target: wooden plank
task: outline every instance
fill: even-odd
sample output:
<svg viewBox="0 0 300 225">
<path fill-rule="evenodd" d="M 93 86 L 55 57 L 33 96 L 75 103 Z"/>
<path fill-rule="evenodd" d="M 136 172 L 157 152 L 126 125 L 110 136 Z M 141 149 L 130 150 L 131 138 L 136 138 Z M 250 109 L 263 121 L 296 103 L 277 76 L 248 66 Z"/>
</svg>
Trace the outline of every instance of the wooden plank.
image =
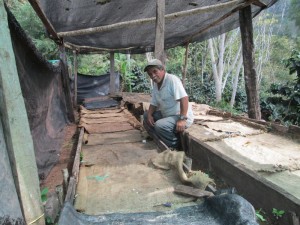
<svg viewBox="0 0 300 225">
<path fill-rule="evenodd" d="M 65 199 L 65 202 L 69 202 L 72 204 L 73 204 L 76 190 L 76 186 L 78 181 L 79 168 L 80 162 L 80 154 L 82 146 L 83 139 L 84 133 L 84 128 L 81 128 L 77 146 L 75 156 L 73 165 L 72 170 L 72 174 L 69 181 L 67 192 Z"/>
<path fill-rule="evenodd" d="M 110 123 L 110 125 L 105 124 L 107 123 L 101 124 L 96 124 L 92 125 L 88 124 L 83 124 L 80 126 L 84 127 L 89 134 L 98 133 L 106 133 L 122 131 L 132 130 L 136 129 L 133 126 L 128 123 L 124 122 L 120 123 Z"/>
<path fill-rule="evenodd" d="M 106 118 L 110 119 L 114 117 L 117 117 L 122 118 L 126 116 L 125 113 L 121 112 L 119 113 L 93 113 L 93 114 L 91 113 L 85 114 L 81 116 L 82 118 L 93 119 Z"/>
<path fill-rule="evenodd" d="M 80 114 L 97 114 L 95 113 L 104 114 L 115 113 L 119 113 L 123 111 L 124 111 L 125 108 L 115 109 L 103 109 L 89 110 L 84 107 L 85 106 L 80 105 Z M 106 100 L 105 98 L 104 100 Z"/>
<path fill-rule="evenodd" d="M 10 33 L 8 23 L 7 13 L 4 7 L 4 2 L 0 1 L 0 70 L 0 116 L 3 123 L 3 131 L 7 150 L 16 188 L 21 205 L 22 212 L 27 225 L 36 220 L 35 224 L 46 224 L 43 215 L 43 206 L 41 200 L 40 190 L 37 167 L 35 159 L 34 147 L 27 115 L 19 79 Z"/>
<path fill-rule="evenodd" d="M 174 192 L 176 193 L 185 195 L 199 198 L 215 196 L 214 195 L 212 192 L 206 191 L 196 188 L 184 185 L 178 185 L 174 188 Z"/>
<path fill-rule="evenodd" d="M 125 132 L 106 133 L 98 134 L 93 134 L 89 135 L 86 144 L 89 145 L 109 145 L 119 143 L 127 143 L 142 142 L 142 136 L 140 131 L 138 130 L 129 130 Z"/>
</svg>

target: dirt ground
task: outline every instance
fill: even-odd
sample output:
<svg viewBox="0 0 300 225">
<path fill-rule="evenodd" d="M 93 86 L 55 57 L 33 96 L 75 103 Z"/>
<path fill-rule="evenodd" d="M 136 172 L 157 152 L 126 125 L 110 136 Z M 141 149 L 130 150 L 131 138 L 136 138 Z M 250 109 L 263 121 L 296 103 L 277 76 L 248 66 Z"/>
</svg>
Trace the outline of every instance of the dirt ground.
<svg viewBox="0 0 300 225">
<path fill-rule="evenodd" d="M 61 185 L 63 182 L 63 178 L 62 169 L 68 168 L 69 172 L 69 174 L 72 169 L 72 166 L 76 149 L 77 145 L 78 138 L 78 134 L 77 125 L 75 124 L 70 124 L 65 127 L 65 136 L 60 153 L 59 161 L 58 162 L 51 170 L 49 174 L 46 179 L 41 181 L 40 186 L 41 186 L 41 190 L 46 187 L 49 189 L 49 192 L 54 192 L 56 188 L 57 185 Z"/>
</svg>

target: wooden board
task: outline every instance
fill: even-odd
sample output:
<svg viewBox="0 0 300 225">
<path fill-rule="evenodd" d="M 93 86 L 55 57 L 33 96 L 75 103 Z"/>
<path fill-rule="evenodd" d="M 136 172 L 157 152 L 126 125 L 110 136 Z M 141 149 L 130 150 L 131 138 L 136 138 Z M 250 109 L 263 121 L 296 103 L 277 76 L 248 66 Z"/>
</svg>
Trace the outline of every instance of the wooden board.
<svg viewBox="0 0 300 225">
<path fill-rule="evenodd" d="M 181 185 L 177 185 L 174 190 L 175 193 L 182 194 L 194 197 L 200 198 L 205 197 L 210 197 L 215 195 L 212 192 L 201 190 L 197 188 L 189 187 L 191 186 Z"/>
<path fill-rule="evenodd" d="M 86 124 L 82 124 L 82 125 L 89 134 L 96 133 L 105 133 L 123 131 L 136 129 L 133 126 L 126 122 L 124 124 L 124 122 L 122 123 L 110 123 L 109 125 L 105 123 L 103 124 L 96 124 L 92 125 Z"/>
<path fill-rule="evenodd" d="M 119 143 L 127 143 L 142 142 L 142 138 L 141 133 L 139 130 L 129 130 L 125 132 L 122 132 L 106 133 L 98 134 L 92 134 L 88 135 L 87 141 L 86 144 L 89 145 L 109 145 Z"/>
</svg>

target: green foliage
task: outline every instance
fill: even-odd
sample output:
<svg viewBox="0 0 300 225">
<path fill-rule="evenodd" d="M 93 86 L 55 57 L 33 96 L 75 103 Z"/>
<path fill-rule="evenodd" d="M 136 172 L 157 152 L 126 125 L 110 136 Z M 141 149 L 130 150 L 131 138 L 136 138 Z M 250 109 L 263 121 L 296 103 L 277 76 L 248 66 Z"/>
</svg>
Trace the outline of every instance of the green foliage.
<svg viewBox="0 0 300 225">
<path fill-rule="evenodd" d="M 255 211 L 256 216 L 260 221 L 265 222 L 266 220 L 264 217 L 263 213 L 264 215 L 264 213 L 261 208 L 260 209 Z"/>
<path fill-rule="evenodd" d="M 300 13 L 299 15 L 300 1 L 298 0 L 291 0 L 290 10 L 289 13 L 289 17 L 290 19 L 295 21 L 296 26 L 300 29 Z"/>
<path fill-rule="evenodd" d="M 47 200 L 47 195 L 49 191 L 50 190 L 46 187 L 42 189 L 41 194 L 41 198 L 42 202 L 46 202 Z"/>
<path fill-rule="evenodd" d="M 290 69 L 289 70 L 290 74 L 296 73 L 297 77 L 297 83 L 300 83 L 300 51 L 294 50 L 293 50 L 290 58 L 289 58 L 285 60 L 284 61 L 286 67 Z"/>
<path fill-rule="evenodd" d="M 29 37 L 30 37 L 37 48 L 42 54 L 42 55 L 48 59 L 54 59 L 58 58 L 58 49 L 56 45 L 52 40 L 47 37 L 45 28 L 44 27 L 42 23 L 29 3 L 29 2 L 25 1 L 23 2 L 12 2 L 11 5 L 11 10 L 14 15 L 21 26 L 25 31 Z"/>
<path fill-rule="evenodd" d="M 271 96 L 262 101 L 261 105 L 262 111 L 266 114 L 268 118 L 263 119 L 269 119 L 275 121 L 281 122 L 283 124 L 288 125 L 292 124 L 296 125 L 300 125 L 300 51 L 293 51 L 291 57 L 283 61 L 289 70 L 291 76 L 296 72 L 297 78 L 291 82 L 279 83 L 275 83 L 271 84 L 269 91 Z"/>
<path fill-rule="evenodd" d="M 106 74 L 108 73 L 110 69 L 110 65 L 109 54 L 89 54 L 87 55 L 78 55 L 77 60 L 78 58 L 78 73 L 84 74 L 87 75 L 101 75 Z"/>
<path fill-rule="evenodd" d="M 122 91 L 127 92 L 132 92 L 132 87 L 134 84 L 135 79 L 136 81 L 136 77 L 131 68 L 132 68 L 134 61 L 134 60 L 123 54 L 117 53 L 119 54 L 115 54 L 115 60 L 118 67 L 119 72 L 120 71 L 122 79 Z"/>
<path fill-rule="evenodd" d="M 80 162 L 84 161 L 83 160 L 83 152 L 80 152 Z"/>
<path fill-rule="evenodd" d="M 45 219 L 46 225 L 52 225 L 54 223 L 50 217 L 48 215 Z"/>
<path fill-rule="evenodd" d="M 272 213 L 276 219 L 278 219 L 282 217 L 285 213 L 285 211 L 283 210 L 279 210 L 275 208 L 273 208 L 272 211 Z"/>
<path fill-rule="evenodd" d="M 150 93 L 151 91 L 150 79 L 146 73 L 142 72 L 140 68 L 139 67 L 135 67 L 132 71 L 132 72 L 136 78 L 133 82 L 132 89 L 133 92 L 142 93 Z"/>
</svg>

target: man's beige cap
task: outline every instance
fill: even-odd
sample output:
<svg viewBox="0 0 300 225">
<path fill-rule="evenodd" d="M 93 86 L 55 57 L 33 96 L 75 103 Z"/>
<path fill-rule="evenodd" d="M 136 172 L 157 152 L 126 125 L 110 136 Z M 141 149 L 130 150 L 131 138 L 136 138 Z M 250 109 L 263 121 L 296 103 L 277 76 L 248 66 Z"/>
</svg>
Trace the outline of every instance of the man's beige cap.
<svg viewBox="0 0 300 225">
<path fill-rule="evenodd" d="M 152 59 L 154 60 L 150 60 L 146 66 L 145 66 L 144 71 L 145 73 L 148 69 L 148 67 L 153 66 L 163 66 L 162 62 L 161 61 L 157 59 Z"/>
</svg>

